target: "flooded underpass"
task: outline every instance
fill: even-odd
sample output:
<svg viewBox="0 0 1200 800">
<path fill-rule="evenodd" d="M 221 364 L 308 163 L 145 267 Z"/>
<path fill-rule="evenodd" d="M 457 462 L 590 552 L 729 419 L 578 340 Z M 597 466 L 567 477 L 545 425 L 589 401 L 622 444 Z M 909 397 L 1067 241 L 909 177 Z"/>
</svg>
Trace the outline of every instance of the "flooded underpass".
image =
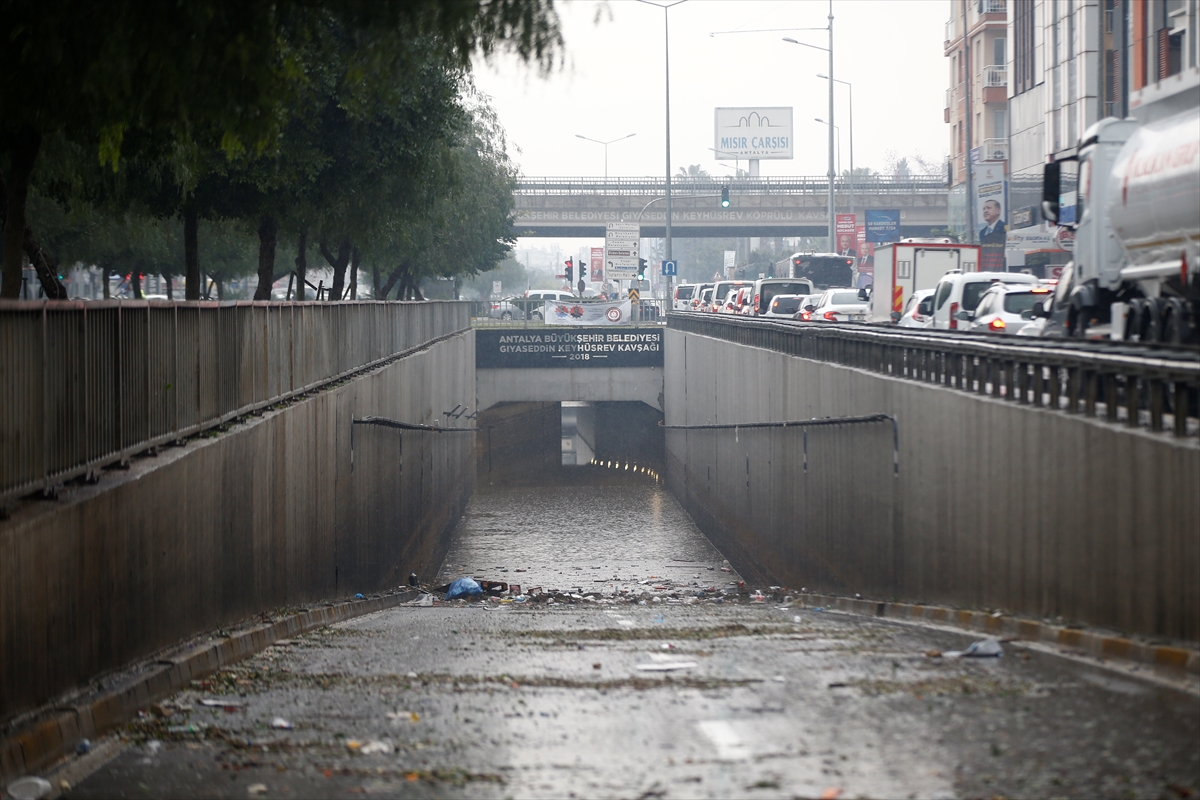
<svg viewBox="0 0 1200 800">
<path fill-rule="evenodd" d="M 971 644 L 965 634 L 837 613 L 807 604 L 798 590 L 744 585 L 651 471 L 634 473 L 621 467 L 581 469 L 569 485 L 479 488 L 457 530 L 436 584 L 467 576 L 519 585 L 521 593 L 398 607 L 285 641 L 157 705 L 125 730 L 117 756 L 69 790 L 71 797 L 547 797 L 682 798 L 693 797 L 1194 797 L 1200 782 L 1200 702 L 1194 692 L 1005 642 L 1000 658 L 953 658 L 943 655 Z"/>
</svg>

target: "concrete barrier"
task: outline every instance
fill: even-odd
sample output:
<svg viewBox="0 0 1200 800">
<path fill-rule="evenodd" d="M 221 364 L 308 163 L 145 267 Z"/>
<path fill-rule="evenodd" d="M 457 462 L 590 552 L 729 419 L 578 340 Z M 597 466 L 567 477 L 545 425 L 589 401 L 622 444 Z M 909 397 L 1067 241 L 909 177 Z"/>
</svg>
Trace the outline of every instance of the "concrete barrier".
<svg viewBox="0 0 1200 800">
<path fill-rule="evenodd" d="M 0 721 L 36 707 L 96 677 L 198 633 L 281 606 L 376 591 L 403 583 L 410 570 L 431 581 L 474 485 L 473 436 L 352 426 L 351 420 L 372 414 L 426 425 L 442 420 L 442 411 L 473 402 L 474 337 L 470 330 L 450 335 L 373 372 L 240 422 L 229 431 L 134 461 L 128 472 L 108 471 L 98 485 L 68 489 L 57 501 L 24 504 L 0 528 Z"/>
<path fill-rule="evenodd" d="M 1082 622 L 1125 632 L 1197 641 L 1200 632 L 1200 449 L 1195 441 L 912 381 L 668 328 L 666 341 L 665 422 L 669 426 L 778 421 L 886 413 L 899 421 L 899 474 L 892 478 L 891 431 L 882 425 L 810 430 L 808 471 L 801 469 L 800 432 L 789 430 L 667 430 L 668 484 L 703 529 L 745 574 L 780 585 L 972 608 L 1004 608 L 1007 612 Z"/>
</svg>

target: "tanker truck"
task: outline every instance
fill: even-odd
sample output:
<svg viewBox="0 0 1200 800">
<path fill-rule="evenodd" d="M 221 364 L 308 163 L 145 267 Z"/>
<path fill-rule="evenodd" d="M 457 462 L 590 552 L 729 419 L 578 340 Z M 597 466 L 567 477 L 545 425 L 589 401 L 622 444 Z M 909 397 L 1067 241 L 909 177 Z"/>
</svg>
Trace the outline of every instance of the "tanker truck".
<svg viewBox="0 0 1200 800">
<path fill-rule="evenodd" d="M 1061 326 L 1046 326 L 1069 336 L 1183 344 L 1200 343 L 1200 74 L 1200 70 L 1190 69 L 1131 95 L 1132 118 L 1102 120 L 1085 131 L 1074 156 L 1044 166 L 1042 215 L 1059 226 L 1065 240 L 1074 239 L 1073 260 L 1064 271 L 1054 301 L 1056 308 L 1039 310 L 1037 315 L 1062 318 Z"/>
</svg>

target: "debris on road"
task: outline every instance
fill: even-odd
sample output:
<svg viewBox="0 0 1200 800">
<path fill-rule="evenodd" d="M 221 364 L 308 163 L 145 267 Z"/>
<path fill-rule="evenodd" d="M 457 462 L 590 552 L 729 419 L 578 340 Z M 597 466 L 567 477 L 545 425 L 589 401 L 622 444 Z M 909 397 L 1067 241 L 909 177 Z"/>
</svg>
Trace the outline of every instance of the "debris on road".
<svg viewBox="0 0 1200 800">
<path fill-rule="evenodd" d="M 290 730 L 294 729 L 293 723 L 281 717 L 275 717 L 271 723 L 271 728 L 279 730 Z"/>
<path fill-rule="evenodd" d="M 245 705 L 244 701 L 230 698 L 204 698 L 199 700 L 200 705 L 212 708 L 239 709 Z"/>
<path fill-rule="evenodd" d="M 679 662 L 665 662 L 646 664 L 640 664 L 636 666 L 636 670 L 648 672 L 666 672 L 678 670 L 689 669 L 697 667 L 698 663 L 694 661 L 681 661 Z"/>
<path fill-rule="evenodd" d="M 965 651 L 948 651 L 943 654 L 947 658 L 962 657 L 1002 657 L 1003 651 L 1001 644 L 995 639 L 990 638 L 973 642 Z"/>
<path fill-rule="evenodd" d="M 39 800 L 48 796 L 52 790 L 52 785 L 45 779 L 31 776 L 19 779 L 7 786 L 7 794 L 15 800 Z"/>
<path fill-rule="evenodd" d="M 458 598 L 479 596 L 483 594 L 484 590 L 473 578 L 465 577 L 457 579 L 449 584 L 445 589 L 447 601 Z"/>
</svg>

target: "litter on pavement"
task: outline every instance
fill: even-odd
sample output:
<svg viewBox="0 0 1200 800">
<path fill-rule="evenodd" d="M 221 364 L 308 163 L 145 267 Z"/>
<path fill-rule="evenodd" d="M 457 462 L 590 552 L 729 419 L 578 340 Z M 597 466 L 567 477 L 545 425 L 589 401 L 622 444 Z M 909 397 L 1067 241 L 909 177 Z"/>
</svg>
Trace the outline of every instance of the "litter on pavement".
<svg viewBox="0 0 1200 800">
<path fill-rule="evenodd" d="M 1001 645 L 997 640 L 989 638 L 972 643 L 965 651 L 947 651 L 943 655 L 950 658 L 957 657 L 1000 657 L 1004 654 Z"/>
</svg>

